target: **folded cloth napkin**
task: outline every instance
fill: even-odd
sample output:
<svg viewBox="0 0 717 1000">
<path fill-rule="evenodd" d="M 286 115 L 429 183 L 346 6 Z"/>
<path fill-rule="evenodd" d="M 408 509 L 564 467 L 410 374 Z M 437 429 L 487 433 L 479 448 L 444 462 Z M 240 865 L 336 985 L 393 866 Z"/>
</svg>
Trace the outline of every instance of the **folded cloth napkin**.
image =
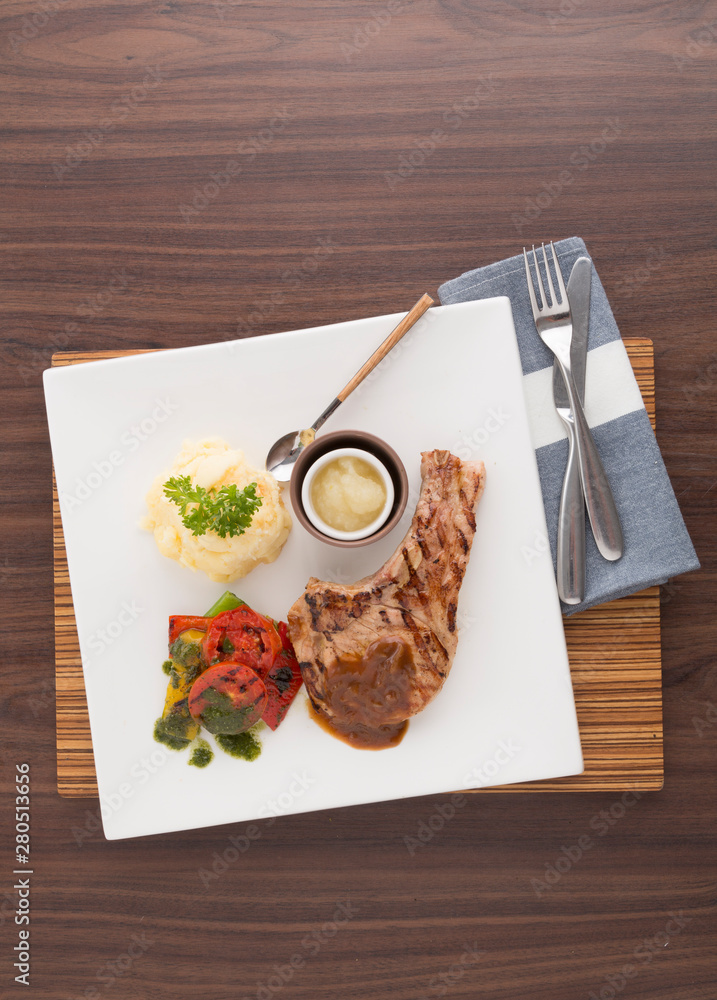
<svg viewBox="0 0 717 1000">
<path fill-rule="evenodd" d="M 571 614 L 666 581 L 671 577 L 700 567 L 684 523 L 607 297 L 593 265 L 592 274 L 585 403 L 586 414 L 610 482 L 623 529 L 625 548 L 620 561 L 608 562 L 599 555 L 586 517 L 586 592 L 582 604 L 562 606 L 564 614 Z M 523 384 L 539 472 L 551 549 L 555 564 L 559 505 L 568 449 L 566 432 L 554 409 L 552 386 L 553 356 L 538 336 L 533 319 L 527 286 L 522 254 L 464 274 L 440 286 L 438 292 L 442 305 L 498 296 L 510 297 L 524 377 Z M 587 254 L 584 240 L 574 237 L 554 244 L 566 285 L 576 258 Z M 535 556 L 539 553 L 541 540 L 537 538 Z"/>
</svg>

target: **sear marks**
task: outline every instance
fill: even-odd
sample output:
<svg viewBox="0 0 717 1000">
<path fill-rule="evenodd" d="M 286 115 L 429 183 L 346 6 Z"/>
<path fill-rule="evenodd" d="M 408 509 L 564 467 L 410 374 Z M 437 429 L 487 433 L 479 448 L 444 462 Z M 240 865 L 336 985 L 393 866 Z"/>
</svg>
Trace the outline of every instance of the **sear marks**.
<svg viewBox="0 0 717 1000">
<path fill-rule="evenodd" d="M 396 744 L 404 733 L 406 719 L 422 710 L 439 692 L 449 672 L 457 646 L 456 618 L 459 594 L 475 531 L 474 509 L 484 490 L 485 470 L 482 462 L 463 462 L 446 450 L 422 453 L 422 488 L 410 529 L 396 551 L 375 574 L 348 586 L 310 579 L 305 592 L 288 612 L 289 630 L 312 705 L 323 723 L 341 738 L 355 746 L 378 748 Z"/>
</svg>

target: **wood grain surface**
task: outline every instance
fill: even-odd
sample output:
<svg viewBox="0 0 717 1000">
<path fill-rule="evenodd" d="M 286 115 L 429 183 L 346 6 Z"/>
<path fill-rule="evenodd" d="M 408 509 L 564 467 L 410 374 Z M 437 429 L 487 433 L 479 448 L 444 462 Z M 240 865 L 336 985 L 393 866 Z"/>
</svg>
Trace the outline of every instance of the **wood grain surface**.
<svg viewBox="0 0 717 1000">
<path fill-rule="evenodd" d="M 655 587 L 565 619 L 565 629 L 585 764 L 583 774 L 553 780 L 475 790 L 483 793 L 525 791 L 657 790 L 663 785 L 662 689 L 659 618 L 659 588 Z M 57 491 L 53 484 L 54 589 L 55 595 L 55 665 L 58 792 L 66 797 L 84 797 L 98 794 L 87 705 Z M 653 343 L 644 338 L 625 342 L 654 429 L 655 421 Z M 53 354 L 52 365 L 58 367 L 129 354 L 129 351 Z"/>
<path fill-rule="evenodd" d="M 717 684 L 715 658 L 716 349 L 713 328 L 715 273 L 715 81 L 717 10 L 714 0 L 611 0 L 606 5 L 572 0 L 388 0 L 384 2 L 189 0 L 6 0 L 0 11 L 0 235 L 3 338 L 0 395 L 3 506 L 0 564 L 5 621 L 2 672 L 2 934 L 0 994 L 57 1000 L 289 1000 L 420 1000 L 427 997 L 552 1000 L 713 1000 L 717 993 L 715 950 Z M 520 793 L 415 799 L 122 842 L 104 842 L 97 802 L 57 795 L 54 712 L 51 462 L 40 375 L 56 351 L 130 350 L 177 347 L 398 311 L 462 271 L 512 255 L 525 244 L 575 235 L 585 238 L 624 337 L 650 337 L 655 345 L 658 440 L 703 569 L 669 582 L 661 591 L 665 783 L 660 792 Z M 31 778 L 31 986 L 16 982 L 15 770 L 27 762 Z"/>
</svg>

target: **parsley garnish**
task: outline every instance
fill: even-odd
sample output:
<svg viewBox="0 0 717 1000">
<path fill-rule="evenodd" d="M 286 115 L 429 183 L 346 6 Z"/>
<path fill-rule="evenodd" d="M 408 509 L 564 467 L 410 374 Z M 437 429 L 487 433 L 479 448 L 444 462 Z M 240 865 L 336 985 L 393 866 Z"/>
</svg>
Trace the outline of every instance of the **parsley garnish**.
<svg viewBox="0 0 717 1000">
<path fill-rule="evenodd" d="M 197 537 L 211 530 L 224 539 L 227 535 L 231 537 L 243 534 L 250 525 L 254 515 L 262 503 L 261 497 L 256 494 L 256 482 L 249 484 L 240 491 L 236 484 L 222 486 L 219 490 L 212 488 L 208 491 L 199 486 L 193 486 L 189 475 L 170 478 L 164 485 L 164 495 L 171 501 L 178 505 L 184 525 Z"/>
</svg>

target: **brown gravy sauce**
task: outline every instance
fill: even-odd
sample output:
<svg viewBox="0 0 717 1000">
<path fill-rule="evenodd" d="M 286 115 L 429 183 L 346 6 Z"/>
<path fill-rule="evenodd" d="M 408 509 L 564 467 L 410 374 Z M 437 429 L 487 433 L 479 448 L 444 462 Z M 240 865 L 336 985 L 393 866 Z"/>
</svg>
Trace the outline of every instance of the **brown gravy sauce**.
<svg viewBox="0 0 717 1000">
<path fill-rule="evenodd" d="M 415 674 L 415 670 L 410 648 L 401 638 L 391 636 L 376 640 L 368 646 L 363 654 L 338 660 L 331 669 L 326 682 L 326 703 L 333 716 L 330 721 L 310 705 L 310 712 L 316 722 L 329 733 L 356 748 L 378 750 L 398 745 L 407 731 Z"/>
</svg>

